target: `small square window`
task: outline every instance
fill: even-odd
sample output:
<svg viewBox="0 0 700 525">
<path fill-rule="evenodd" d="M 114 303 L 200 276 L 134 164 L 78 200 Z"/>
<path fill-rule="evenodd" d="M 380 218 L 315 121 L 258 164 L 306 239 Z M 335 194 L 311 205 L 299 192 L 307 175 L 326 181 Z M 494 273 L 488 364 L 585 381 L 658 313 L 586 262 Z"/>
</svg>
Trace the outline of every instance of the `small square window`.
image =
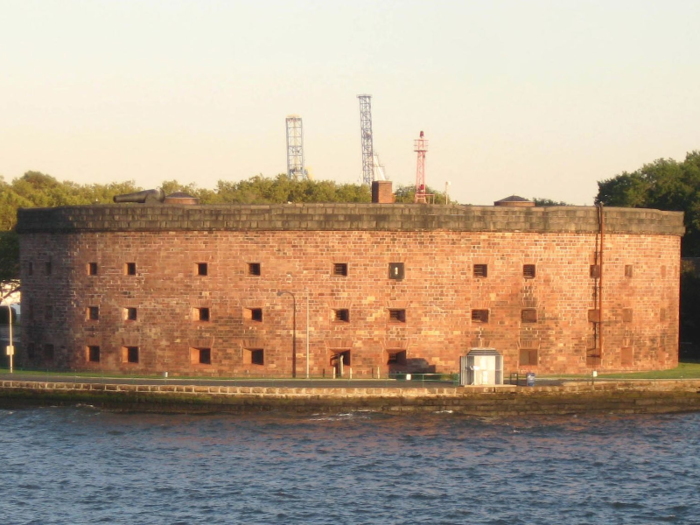
<svg viewBox="0 0 700 525">
<path fill-rule="evenodd" d="M 523 265 L 523 277 L 526 279 L 534 279 L 536 276 L 536 265 L 532 264 L 527 264 Z"/>
<path fill-rule="evenodd" d="M 520 366 L 536 366 L 538 363 L 538 349 L 527 349 L 521 348 L 519 353 L 520 361 Z"/>
<path fill-rule="evenodd" d="M 596 264 L 592 265 L 590 265 L 590 268 L 589 273 L 591 278 L 600 278 L 600 266 Z"/>
<path fill-rule="evenodd" d="M 633 265 L 625 265 L 625 277 L 630 278 L 634 277 L 633 276 Z"/>
<path fill-rule="evenodd" d="M 206 263 L 196 263 L 195 267 L 195 271 L 196 275 L 201 276 L 207 276 L 208 274 L 208 264 Z"/>
<path fill-rule="evenodd" d="M 128 307 L 124 309 L 124 316 L 125 320 L 132 321 L 136 321 L 137 319 L 137 308 L 133 307 Z"/>
<path fill-rule="evenodd" d="M 100 362 L 100 347 L 98 346 L 92 345 L 87 347 L 87 360 L 90 362 Z"/>
<path fill-rule="evenodd" d="M 248 263 L 248 274 L 252 276 L 260 276 L 261 274 L 261 264 L 259 263 Z"/>
<path fill-rule="evenodd" d="M 339 350 L 333 355 L 332 360 L 339 366 L 342 359 L 343 366 L 351 366 L 351 350 Z"/>
<path fill-rule="evenodd" d="M 263 320 L 263 309 L 261 308 L 251 308 L 253 309 L 249 309 L 250 315 L 250 320 L 253 321 L 258 322 L 262 322 Z"/>
<path fill-rule="evenodd" d="M 596 323 L 600 322 L 600 311 L 597 309 L 592 309 L 588 310 L 588 321 L 591 322 Z"/>
<path fill-rule="evenodd" d="M 482 277 L 484 278 L 488 276 L 488 265 L 486 264 L 475 264 L 473 268 L 473 273 L 474 277 Z"/>
<path fill-rule="evenodd" d="M 135 346 L 126 346 L 122 348 L 122 358 L 123 362 L 130 363 L 139 363 L 139 347 Z"/>
<path fill-rule="evenodd" d="M 404 263 L 397 262 L 393 263 L 389 263 L 389 279 L 400 280 L 404 279 L 405 270 L 404 269 Z"/>
<path fill-rule="evenodd" d="M 191 348 L 190 351 L 192 364 L 199 364 L 210 365 L 212 362 L 212 355 L 211 348 Z"/>
<path fill-rule="evenodd" d="M 210 309 L 205 307 L 203 308 L 195 308 L 193 314 L 194 312 L 194 320 L 197 321 L 201 321 L 206 322 L 210 321 Z"/>
<path fill-rule="evenodd" d="M 475 309 L 471 311 L 471 318 L 472 322 L 477 323 L 489 323 L 489 309 Z"/>
<path fill-rule="evenodd" d="M 524 323 L 537 323 L 537 310 L 528 308 L 521 311 L 521 321 Z"/>
<path fill-rule="evenodd" d="M 45 264 L 45 274 L 47 275 L 51 275 L 52 273 L 52 263 L 51 261 L 47 261 Z"/>
<path fill-rule="evenodd" d="M 93 276 L 98 275 L 98 264 L 95 262 L 89 262 L 87 266 L 87 274 Z"/>
<path fill-rule="evenodd" d="M 252 349 L 245 349 L 243 357 L 244 359 L 244 364 L 260 365 L 264 365 L 264 349 L 254 348 Z"/>
<path fill-rule="evenodd" d="M 336 276 L 347 276 L 348 274 L 348 267 L 347 263 L 334 263 L 333 268 L 333 275 Z"/>
<path fill-rule="evenodd" d="M 124 269 L 124 274 L 127 275 L 136 275 L 136 263 L 134 262 L 130 262 L 125 264 Z"/>
<path fill-rule="evenodd" d="M 54 359 L 54 345 L 52 344 L 45 344 L 43 350 L 44 359 L 47 361 L 53 361 Z"/>
<path fill-rule="evenodd" d="M 397 322 L 406 323 L 406 309 L 389 309 L 389 320 L 392 322 Z"/>
<path fill-rule="evenodd" d="M 349 322 L 349 310 L 347 309 L 337 309 L 333 311 L 334 315 L 334 321 L 343 322 Z"/>
<path fill-rule="evenodd" d="M 387 365 L 395 365 L 399 366 L 406 365 L 407 360 L 406 357 L 406 350 L 400 349 L 391 349 L 386 351 L 388 355 L 387 360 Z"/>
<path fill-rule="evenodd" d="M 87 319 L 90 320 L 99 320 L 99 307 L 97 306 L 89 306 L 87 309 Z"/>
</svg>

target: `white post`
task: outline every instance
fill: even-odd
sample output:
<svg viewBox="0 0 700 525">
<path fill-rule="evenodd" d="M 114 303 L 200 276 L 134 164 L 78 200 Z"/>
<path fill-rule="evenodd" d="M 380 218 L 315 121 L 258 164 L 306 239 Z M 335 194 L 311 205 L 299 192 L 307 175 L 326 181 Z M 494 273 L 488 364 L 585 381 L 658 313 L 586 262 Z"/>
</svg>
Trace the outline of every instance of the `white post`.
<svg viewBox="0 0 700 525">
<path fill-rule="evenodd" d="M 5 305 L 8 309 L 8 316 L 9 338 L 9 346 L 6 347 L 6 351 L 9 358 L 9 365 L 10 373 L 13 373 L 13 365 L 14 347 L 13 343 L 12 320 L 12 313 L 13 313 L 10 303 Z"/>
<path fill-rule="evenodd" d="M 445 184 L 445 204 L 447 205 L 449 201 L 448 196 L 448 187 L 449 187 L 451 183 L 450 181 L 446 181 Z"/>
</svg>

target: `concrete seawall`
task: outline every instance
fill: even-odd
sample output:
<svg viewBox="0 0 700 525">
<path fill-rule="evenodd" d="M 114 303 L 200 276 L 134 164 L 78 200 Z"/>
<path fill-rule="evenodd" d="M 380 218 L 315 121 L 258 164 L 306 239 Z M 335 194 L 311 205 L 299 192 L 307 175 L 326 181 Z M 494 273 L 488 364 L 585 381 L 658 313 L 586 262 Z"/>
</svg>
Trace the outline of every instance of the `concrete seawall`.
<svg viewBox="0 0 700 525">
<path fill-rule="evenodd" d="M 364 410 L 392 413 L 406 413 L 448 411 L 464 415 L 488 417 L 499 416 L 549 415 L 592 413 L 666 413 L 700 411 L 700 380 L 654 381 L 630 381 L 568 382 L 560 386 L 519 387 L 514 386 L 450 388 L 293 388 L 230 386 L 138 385 L 59 382 L 0 381 L 0 407 L 9 407 L 88 404 L 112 410 L 128 411 L 194 413 L 280 411 L 300 413 L 310 413 Z"/>
</svg>

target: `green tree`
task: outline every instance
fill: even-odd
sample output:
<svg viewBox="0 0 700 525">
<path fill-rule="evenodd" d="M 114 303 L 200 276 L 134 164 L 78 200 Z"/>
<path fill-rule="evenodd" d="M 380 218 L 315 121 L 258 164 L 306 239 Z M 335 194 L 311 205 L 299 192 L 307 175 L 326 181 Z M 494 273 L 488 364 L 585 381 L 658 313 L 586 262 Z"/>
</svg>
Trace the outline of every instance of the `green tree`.
<svg viewBox="0 0 700 525">
<path fill-rule="evenodd" d="M 671 159 L 659 159 L 631 173 L 625 172 L 615 177 L 598 182 L 599 190 L 595 202 L 608 206 L 652 208 L 669 211 L 683 211 L 685 215 L 686 234 L 683 239 L 682 248 L 683 256 L 700 257 L 700 151 L 694 151 L 687 154 L 685 160 L 680 163 Z"/>
</svg>

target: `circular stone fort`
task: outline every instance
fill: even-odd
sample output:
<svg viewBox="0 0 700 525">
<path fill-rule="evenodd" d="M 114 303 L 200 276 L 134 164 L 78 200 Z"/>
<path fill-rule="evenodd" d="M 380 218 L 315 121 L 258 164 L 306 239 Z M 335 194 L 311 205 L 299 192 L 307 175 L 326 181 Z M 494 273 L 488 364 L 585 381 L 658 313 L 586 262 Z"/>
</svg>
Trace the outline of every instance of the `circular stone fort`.
<svg viewBox="0 0 700 525">
<path fill-rule="evenodd" d="M 460 369 L 460 358 L 475 349 L 489 349 L 502 356 L 504 376 L 514 372 L 570 374 L 598 371 L 636 371 L 676 367 L 678 356 L 680 238 L 684 233 L 682 213 L 655 210 L 589 207 L 534 207 L 518 199 L 506 199 L 495 206 L 468 206 L 383 203 L 364 204 L 200 205 L 185 197 L 156 202 L 26 209 L 19 210 L 23 322 L 20 364 L 50 369 L 180 376 L 299 377 L 384 377 L 391 373 L 454 373 Z"/>
</svg>

